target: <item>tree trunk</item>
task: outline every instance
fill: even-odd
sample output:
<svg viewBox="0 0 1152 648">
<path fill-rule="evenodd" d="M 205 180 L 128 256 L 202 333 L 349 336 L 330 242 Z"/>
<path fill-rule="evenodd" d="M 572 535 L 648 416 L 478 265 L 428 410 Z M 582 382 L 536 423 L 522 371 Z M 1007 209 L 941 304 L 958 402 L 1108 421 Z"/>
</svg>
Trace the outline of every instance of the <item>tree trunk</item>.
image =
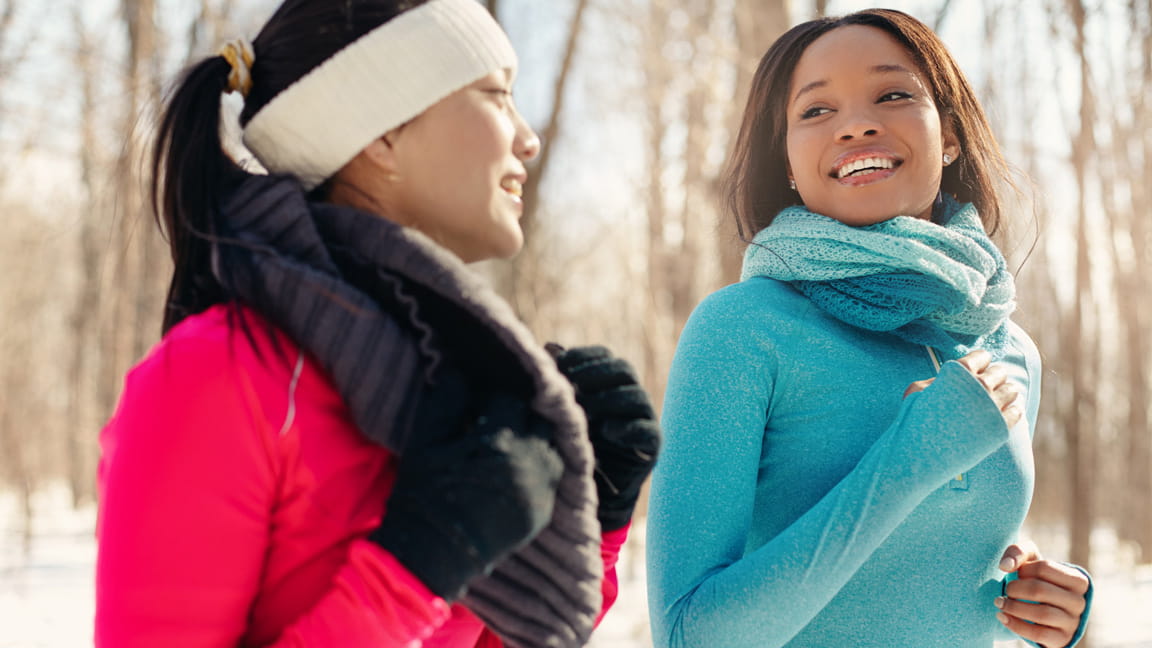
<svg viewBox="0 0 1152 648">
<path fill-rule="evenodd" d="M 103 406 L 110 409 L 115 401 L 122 375 L 134 361 L 142 355 L 158 336 L 162 312 L 163 278 L 167 276 L 161 242 L 147 213 L 143 196 L 141 165 L 146 149 L 141 127 L 149 121 L 144 118 L 147 110 L 155 107 L 160 93 L 157 69 L 159 52 L 154 0 L 122 0 L 120 8 L 128 45 L 124 67 L 124 111 L 121 135 L 123 146 L 116 164 L 114 216 L 116 225 L 109 251 L 112 256 L 111 284 L 105 284 L 101 302 L 107 304 L 110 311 L 105 318 L 102 348 L 110 352 L 101 381 Z"/>
<path fill-rule="evenodd" d="M 525 238 L 525 247 L 507 269 L 507 275 L 498 281 L 498 287 L 509 299 L 513 307 L 530 330 L 538 330 L 540 317 L 536 313 L 550 309 L 551 291 L 540 290 L 539 282 L 545 278 L 540 274 L 539 248 L 544 242 L 534 235 L 539 225 L 540 213 L 539 189 L 548 172 L 560 134 L 565 112 L 567 92 L 573 66 L 585 24 L 589 0 L 576 0 L 561 57 L 561 64 L 552 88 L 552 110 L 540 134 L 543 145 L 539 157 L 529 165 L 529 177 L 523 188 L 523 214 L 520 222 Z"/>
<path fill-rule="evenodd" d="M 730 136 L 727 151 L 732 150 L 747 101 L 753 77 L 760 61 L 770 45 L 789 27 L 791 11 L 791 0 L 736 0 L 733 20 L 736 34 L 737 51 L 735 92 L 727 120 Z M 744 243 L 739 238 L 734 218 L 731 214 L 722 213 L 718 229 L 718 252 L 720 260 L 721 284 L 733 283 L 739 279 Z"/>
<path fill-rule="evenodd" d="M 1136 562 L 1152 562 L 1152 431 L 1149 426 L 1150 365 L 1152 361 L 1152 346 L 1147 337 L 1152 321 L 1146 270 L 1152 262 L 1152 230 L 1146 216 L 1152 194 L 1147 183 L 1139 180 L 1152 178 L 1152 108 L 1148 101 L 1152 93 L 1152 2 L 1147 3 L 1142 14 L 1136 2 L 1130 2 L 1128 16 L 1141 56 L 1132 73 L 1121 76 L 1133 83 L 1128 104 L 1132 106 L 1131 122 L 1126 128 L 1113 106 L 1115 135 L 1110 159 L 1119 166 L 1112 176 L 1127 179 L 1129 201 L 1124 212 L 1117 206 L 1113 208 L 1117 232 L 1112 238 L 1113 244 L 1122 238 L 1129 242 L 1131 258 L 1126 266 L 1118 266 L 1115 272 L 1119 309 L 1119 323 L 1125 343 L 1120 355 L 1126 365 L 1127 415 L 1122 431 L 1123 465 L 1125 495 L 1120 503 L 1118 530 L 1121 538 L 1136 547 Z M 1101 194 L 1113 203 L 1122 192 L 1104 188 Z M 1126 257 L 1114 248 L 1112 257 L 1118 261 Z M 1143 142 L 1142 146 L 1131 146 L 1131 142 Z"/>
<path fill-rule="evenodd" d="M 78 228 L 80 279 L 78 297 L 70 318 L 73 346 L 71 373 L 70 424 L 65 431 L 66 471 L 74 506 L 95 499 L 94 480 L 95 449 L 91 431 L 100 421 L 93 414 L 102 403 L 93 402 L 95 377 L 102 355 L 99 346 L 100 279 L 101 247 L 107 240 L 106 231 L 97 224 L 102 213 L 98 177 L 101 164 L 96 126 L 99 113 L 97 109 L 96 82 L 100 78 L 95 67 L 99 59 L 94 50 L 94 40 L 84 23 L 79 7 L 73 10 L 73 27 L 76 50 L 74 59 L 81 91 L 80 144 L 81 179 L 86 197 L 86 206 Z"/>
<path fill-rule="evenodd" d="M 646 225 L 646 267 L 645 308 L 643 312 L 643 354 L 642 381 L 658 401 L 662 396 L 668 363 L 669 343 L 672 334 L 668 316 L 670 310 L 669 265 L 665 236 L 669 212 L 665 197 L 664 176 L 668 163 L 664 152 L 669 120 L 666 114 L 672 70 L 663 52 L 672 35 L 670 21 L 671 8 L 666 0 L 651 0 L 645 20 L 647 31 L 643 46 L 645 120 L 647 127 L 647 188 L 645 205 Z"/>
<path fill-rule="evenodd" d="M 1077 190 L 1075 299 L 1070 326 L 1069 366 L 1072 374 L 1072 399 L 1075 409 L 1068 423 L 1067 436 L 1071 493 L 1070 502 L 1070 560 L 1088 569 L 1091 562 L 1091 534 L 1095 520 L 1095 452 L 1097 419 L 1095 397 L 1095 362 L 1093 332 L 1089 329 L 1093 302 L 1090 297 L 1092 272 L 1091 245 L 1087 199 L 1090 157 L 1095 148 L 1093 129 L 1095 120 L 1090 62 L 1088 56 L 1085 28 L 1085 10 L 1082 0 L 1066 0 L 1074 29 L 1074 49 L 1079 62 L 1080 90 L 1079 132 L 1074 139 L 1072 163 Z"/>
</svg>

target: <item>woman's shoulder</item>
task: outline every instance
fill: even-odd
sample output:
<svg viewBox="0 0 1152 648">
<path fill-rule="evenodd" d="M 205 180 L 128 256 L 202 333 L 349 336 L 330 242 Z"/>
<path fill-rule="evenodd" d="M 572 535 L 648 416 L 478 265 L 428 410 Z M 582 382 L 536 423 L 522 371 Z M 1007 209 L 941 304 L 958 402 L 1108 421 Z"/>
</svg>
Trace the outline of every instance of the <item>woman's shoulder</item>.
<svg viewBox="0 0 1152 648">
<path fill-rule="evenodd" d="M 745 332 L 749 330 L 782 333 L 787 331 L 795 324 L 811 317 L 815 307 L 805 296 L 788 283 L 765 277 L 753 277 L 724 287 L 705 297 L 695 308 L 689 321 L 689 327 L 704 327 L 712 329 L 724 329 Z"/>
<path fill-rule="evenodd" d="M 286 335 L 252 309 L 237 303 L 215 305 L 204 311 L 187 317 L 167 332 L 136 369 L 159 364 L 167 366 L 175 365 L 182 370 L 236 368 L 261 372 L 291 372 L 298 348 Z"/>
<path fill-rule="evenodd" d="M 237 390 L 246 392 L 267 407 L 278 410 L 293 379 L 299 382 L 299 392 L 338 399 L 323 374 L 289 337 L 252 309 L 237 303 L 215 305 L 202 312 L 188 317 L 172 328 L 141 362 L 128 374 L 128 386 L 144 383 L 170 390 L 189 390 L 200 395 Z"/>
<path fill-rule="evenodd" d="M 1040 352 L 1035 342 L 1025 330 L 1016 322 L 1010 320 L 1006 323 L 1008 335 L 1008 349 L 1005 360 L 1015 363 L 1027 370 L 1029 375 L 1039 377 L 1042 364 Z"/>
</svg>

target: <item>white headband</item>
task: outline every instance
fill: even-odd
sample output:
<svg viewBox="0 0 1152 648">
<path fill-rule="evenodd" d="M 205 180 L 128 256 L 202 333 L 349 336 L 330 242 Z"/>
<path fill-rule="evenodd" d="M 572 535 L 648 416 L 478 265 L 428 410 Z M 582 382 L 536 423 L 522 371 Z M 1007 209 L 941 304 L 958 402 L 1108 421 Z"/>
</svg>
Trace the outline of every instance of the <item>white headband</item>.
<svg viewBox="0 0 1152 648">
<path fill-rule="evenodd" d="M 477 0 L 431 0 L 425 4 L 405 12 L 351 43 L 280 93 L 251 118 L 244 131 L 243 142 L 269 172 L 294 174 L 310 190 L 339 170 L 375 138 L 408 121 L 453 92 L 497 70 L 507 68 L 515 73 L 517 57 L 504 31 Z"/>
</svg>

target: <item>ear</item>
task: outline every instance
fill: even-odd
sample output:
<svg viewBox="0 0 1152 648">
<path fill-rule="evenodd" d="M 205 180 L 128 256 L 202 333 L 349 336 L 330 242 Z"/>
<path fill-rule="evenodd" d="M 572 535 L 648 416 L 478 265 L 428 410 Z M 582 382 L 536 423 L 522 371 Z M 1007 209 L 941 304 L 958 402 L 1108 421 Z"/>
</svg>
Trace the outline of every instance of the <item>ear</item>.
<svg viewBox="0 0 1152 648">
<path fill-rule="evenodd" d="M 958 159 L 961 152 L 959 140 L 949 118 L 942 121 L 942 153 L 948 156 L 953 160 Z"/>
<path fill-rule="evenodd" d="M 398 130 L 393 130 L 373 140 L 362 151 L 364 159 L 383 174 L 396 174 L 398 170 L 398 157 L 394 143 Z"/>
</svg>

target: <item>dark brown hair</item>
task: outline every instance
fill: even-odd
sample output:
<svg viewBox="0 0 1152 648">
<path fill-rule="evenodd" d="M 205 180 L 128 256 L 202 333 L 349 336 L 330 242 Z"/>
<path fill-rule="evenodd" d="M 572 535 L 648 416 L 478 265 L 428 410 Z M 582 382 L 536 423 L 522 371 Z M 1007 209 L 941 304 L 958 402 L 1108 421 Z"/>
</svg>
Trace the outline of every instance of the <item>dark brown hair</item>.
<svg viewBox="0 0 1152 648">
<path fill-rule="evenodd" d="M 869 9 L 837 18 L 823 18 L 797 25 L 780 37 L 764 55 L 755 74 L 740 130 L 722 183 L 728 206 L 736 220 L 740 237 L 746 241 L 770 224 L 780 210 L 797 202 L 787 183 L 786 107 L 794 69 L 805 50 L 817 39 L 835 29 L 851 24 L 877 28 L 892 36 L 908 50 L 926 78 L 938 112 L 958 138 L 961 153 L 957 161 L 944 169 L 940 188 L 962 202 L 974 203 L 990 235 L 996 233 L 1001 223 L 1001 190 L 1014 185 L 1010 171 L 970 84 L 938 36 L 919 20 L 897 10 Z"/>
<path fill-rule="evenodd" d="M 231 66 L 222 56 L 211 56 L 189 67 L 172 89 L 162 114 L 151 161 L 151 203 L 156 220 L 167 236 L 174 266 L 162 327 L 165 332 L 184 318 L 234 298 L 211 271 L 211 247 L 225 229 L 218 220 L 220 204 L 227 192 L 248 175 L 225 151 L 220 138 L 221 98 L 227 87 Z M 422 4 L 427 0 L 286 0 L 274 13 L 253 42 L 255 60 L 251 73 L 253 83 L 239 121 L 244 124 L 283 90 L 349 44 L 403 12 Z"/>
</svg>

